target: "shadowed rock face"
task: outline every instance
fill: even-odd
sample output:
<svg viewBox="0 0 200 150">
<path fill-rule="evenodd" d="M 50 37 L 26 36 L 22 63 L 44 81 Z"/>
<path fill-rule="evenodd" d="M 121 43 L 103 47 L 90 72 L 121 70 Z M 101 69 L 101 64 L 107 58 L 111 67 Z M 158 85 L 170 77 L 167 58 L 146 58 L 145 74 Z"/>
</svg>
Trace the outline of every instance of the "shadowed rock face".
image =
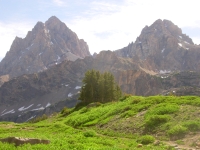
<svg viewBox="0 0 200 150">
<path fill-rule="evenodd" d="M 90 55 L 89 49 L 87 43 L 83 40 L 78 39 L 77 34 L 72 31 L 62 22 L 58 18 L 54 17 L 49 18 L 45 23 L 38 22 L 32 30 L 28 32 L 28 33 L 24 39 L 16 37 L 11 46 L 10 51 L 8 51 L 4 59 L 0 63 L 0 76 L 8 74 L 11 78 L 19 76 L 25 74 L 35 73 L 43 71 L 49 68 L 54 65 L 58 64 L 65 60 L 69 60 L 73 61 L 79 58 L 83 58 Z"/>
<path fill-rule="evenodd" d="M 39 139 L 27 138 L 13 137 L 6 137 L 8 138 L 0 139 L 1 142 L 5 142 L 10 144 L 14 144 L 15 146 L 19 146 L 25 144 L 32 144 L 30 145 L 39 144 L 48 144 L 51 142 L 48 140 L 43 140 Z"/>
<path fill-rule="evenodd" d="M 9 75 L 2 75 L 4 76 L 0 76 L 0 88 L 5 82 L 9 81 L 9 77 L 10 79 Z"/>
<path fill-rule="evenodd" d="M 115 53 L 110 51 L 104 51 L 94 57 L 91 56 L 84 59 L 79 59 L 73 62 L 71 61 L 66 61 L 45 71 L 40 73 L 20 76 L 5 83 L 0 89 L 0 120 L 3 121 L 3 120 L 19 122 L 24 122 L 43 114 L 50 114 L 54 111 L 60 111 L 65 106 L 72 107 L 76 105 L 79 91 L 82 84 L 82 80 L 86 71 L 92 69 L 98 70 L 102 72 L 108 71 L 112 73 L 123 92 L 135 95 L 141 95 L 145 96 L 161 94 L 166 94 L 175 89 L 179 95 L 192 94 L 198 95 L 198 90 L 195 91 L 189 87 L 195 86 L 197 90 L 200 86 L 200 77 L 199 73 L 193 72 L 185 72 L 155 75 L 151 75 L 140 68 L 136 60 L 128 58 L 117 57 Z M 186 87 L 186 90 L 181 92 L 177 87 Z M 70 98 L 72 100 L 65 100 Z"/>
<path fill-rule="evenodd" d="M 158 73 L 165 70 L 172 71 L 182 71 L 187 70 L 200 71 L 200 45 L 194 45 L 193 41 L 187 35 L 183 34 L 181 29 L 170 21 L 166 20 L 156 20 L 150 27 L 146 26 L 142 31 L 140 35 L 133 44 L 131 43 L 126 47 L 116 51 L 116 55 L 123 57 L 136 58 L 140 60 L 140 66 L 149 70 L 152 70 Z"/>
</svg>

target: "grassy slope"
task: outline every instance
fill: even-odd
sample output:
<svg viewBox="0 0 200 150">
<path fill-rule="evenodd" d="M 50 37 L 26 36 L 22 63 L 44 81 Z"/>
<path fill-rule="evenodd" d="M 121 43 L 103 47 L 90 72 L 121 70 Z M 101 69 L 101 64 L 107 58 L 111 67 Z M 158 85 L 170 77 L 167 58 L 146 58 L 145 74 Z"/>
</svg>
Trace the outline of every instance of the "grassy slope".
<svg viewBox="0 0 200 150">
<path fill-rule="evenodd" d="M 27 123 L 19 124 L 4 122 L 0 123 L 0 138 L 11 136 L 35 138 L 48 139 L 52 142 L 48 145 L 24 145 L 17 148 L 18 149 L 57 149 L 55 150 L 64 149 L 78 149 L 82 150 L 87 149 L 135 149 L 139 143 L 147 141 L 153 142 L 152 137 L 144 136 L 145 135 L 151 135 L 156 139 L 162 141 L 178 140 L 179 144 L 185 135 L 191 134 L 190 135 L 198 133 L 200 130 L 200 121 L 199 117 L 200 111 L 200 98 L 193 96 L 176 97 L 174 96 L 161 96 L 141 97 L 133 96 L 119 102 L 115 102 L 104 104 L 97 104 L 94 106 L 83 107 L 82 109 L 74 111 L 66 109 L 60 114 L 55 115 L 45 120 L 35 123 Z M 161 143 L 159 147 L 152 144 L 144 145 L 141 149 L 152 150 L 167 149 L 167 146 Z M 15 149 L 14 145 L 5 144 L 0 142 L 0 149 Z"/>
</svg>

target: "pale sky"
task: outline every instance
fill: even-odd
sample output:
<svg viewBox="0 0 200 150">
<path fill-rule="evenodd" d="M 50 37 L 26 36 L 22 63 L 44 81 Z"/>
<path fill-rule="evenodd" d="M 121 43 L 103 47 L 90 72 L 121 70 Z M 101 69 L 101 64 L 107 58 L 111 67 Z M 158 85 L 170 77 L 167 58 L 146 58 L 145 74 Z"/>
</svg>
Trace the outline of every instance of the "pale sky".
<svg viewBox="0 0 200 150">
<path fill-rule="evenodd" d="M 147 25 L 149 26 L 158 19 L 166 19 L 171 21 L 180 27 L 184 33 L 190 36 L 193 40 L 195 44 L 200 44 L 200 8 L 199 10 L 200 0 L 0 0 L 0 60 L 4 57 L 7 51 L 9 51 L 11 44 L 16 36 L 24 38 L 29 30 L 30 32 L 38 21 L 44 22 L 52 16 L 56 16 L 63 22 L 73 31 L 77 34 L 80 39 L 84 39 L 89 46 L 90 53 L 98 52 L 102 50 L 116 50 L 126 46 L 140 35 L 142 29 Z"/>
</svg>

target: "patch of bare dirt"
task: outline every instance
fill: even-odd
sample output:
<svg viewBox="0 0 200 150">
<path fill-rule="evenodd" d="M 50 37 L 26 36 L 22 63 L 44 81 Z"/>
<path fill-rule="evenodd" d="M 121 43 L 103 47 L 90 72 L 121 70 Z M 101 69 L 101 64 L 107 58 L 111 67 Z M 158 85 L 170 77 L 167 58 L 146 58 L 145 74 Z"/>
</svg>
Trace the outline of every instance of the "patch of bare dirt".
<svg viewBox="0 0 200 150">
<path fill-rule="evenodd" d="M 189 134 L 187 135 L 182 139 L 175 141 L 164 141 L 165 144 L 175 147 L 175 149 L 186 150 L 200 150 L 200 132 L 193 134 Z"/>
<path fill-rule="evenodd" d="M 10 129 L 11 128 L 15 128 L 15 125 L 13 124 L 2 124 L 1 123 L 0 128 Z"/>
</svg>

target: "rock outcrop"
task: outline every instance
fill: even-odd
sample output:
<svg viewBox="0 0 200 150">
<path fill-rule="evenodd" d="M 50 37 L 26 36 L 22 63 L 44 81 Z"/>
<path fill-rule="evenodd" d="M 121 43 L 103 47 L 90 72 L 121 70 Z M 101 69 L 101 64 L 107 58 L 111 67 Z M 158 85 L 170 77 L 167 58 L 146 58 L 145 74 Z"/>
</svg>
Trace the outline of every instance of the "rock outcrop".
<svg viewBox="0 0 200 150">
<path fill-rule="evenodd" d="M 83 40 L 78 38 L 76 34 L 72 31 L 62 22 L 54 16 L 50 18 L 44 23 L 38 22 L 32 30 L 28 32 L 28 33 L 24 39 L 17 37 L 14 40 L 10 49 L 7 53 L 5 57 L 0 63 L 0 75 L 9 75 L 11 78 L 19 76 L 24 74 L 28 74 L 40 72 L 60 63 L 65 60 L 69 60 L 73 61 L 79 58 L 83 58 L 90 55 L 89 49 L 87 43 Z"/>
<path fill-rule="evenodd" d="M 9 75 L 2 75 L 4 76 L 0 76 L 0 88 L 5 82 L 9 81 L 10 78 Z"/>
<path fill-rule="evenodd" d="M 32 138 L 28 138 L 14 137 L 6 137 L 8 138 L 0 139 L 1 142 L 5 142 L 10 144 L 14 144 L 15 146 L 19 146 L 25 144 L 32 144 L 30 145 L 39 144 L 49 144 L 50 142 L 49 140 L 45 140 Z"/>
<path fill-rule="evenodd" d="M 193 43 L 192 39 L 187 36 L 188 35 L 183 34 L 181 29 L 170 21 L 166 20 L 161 21 L 160 19 L 156 21 L 150 26 L 146 26 L 142 31 L 140 35 L 133 44 L 131 43 L 126 47 L 116 51 L 115 53 L 119 56 L 127 58 L 131 58 L 138 59 L 141 67 L 158 73 L 162 72 L 171 71 L 183 71 L 187 70 L 192 71 L 200 71 L 200 46 Z"/>
</svg>

